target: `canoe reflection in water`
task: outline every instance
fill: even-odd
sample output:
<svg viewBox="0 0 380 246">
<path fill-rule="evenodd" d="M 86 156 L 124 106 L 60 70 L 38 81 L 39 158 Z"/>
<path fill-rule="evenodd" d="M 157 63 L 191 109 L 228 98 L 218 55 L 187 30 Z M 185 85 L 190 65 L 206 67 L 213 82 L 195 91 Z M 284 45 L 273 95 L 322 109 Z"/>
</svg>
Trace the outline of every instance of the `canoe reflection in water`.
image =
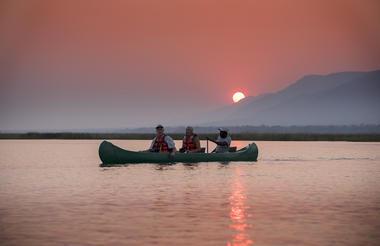
<svg viewBox="0 0 380 246">
<path fill-rule="evenodd" d="M 242 176 L 243 172 L 239 167 L 235 167 L 236 176 L 232 184 L 232 194 L 229 198 L 230 206 L 230 212 L 229 216 L 231 220 L 231 224 L 228 226 L 236 232 L 230 242 L 226 242 L 228 246 L 246 246 L 254 243 L 250 236 L 247 232 L 251 227 L 252 229 L 252 224 L 248 223 L 248 219 L 253 215 L 248 213 L 247 209 L 251 208 L 244 203 L 247 198 L 245 193 L 245 189 L 242 181 Z"/>
</svg>

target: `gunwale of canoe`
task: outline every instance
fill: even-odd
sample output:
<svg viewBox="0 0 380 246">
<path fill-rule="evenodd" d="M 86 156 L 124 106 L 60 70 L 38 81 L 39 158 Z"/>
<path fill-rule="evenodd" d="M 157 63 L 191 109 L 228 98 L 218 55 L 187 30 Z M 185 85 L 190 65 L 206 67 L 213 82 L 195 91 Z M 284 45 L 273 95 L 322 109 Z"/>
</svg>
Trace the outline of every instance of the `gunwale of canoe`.
<svg viewBox="0 0 380 246">
<path fill-rule="evenodd" d="M 116 164 L 123 164 L 150 163 L 170 163 L 181 162 L 185 163 L 208 162 L 218 162 L 241 161 L 257 161 L 258 149 L 255 143 L 251 143 L 245 147 L 235 152 L 217 153 L 178 153 L 172 158 L 170 158 L 168 153 L 137 152 L 123 149 L 107 141 L 103 141 L 99 147 L 99 156 L 102 161 L 103 165 Z"/>
</svg>

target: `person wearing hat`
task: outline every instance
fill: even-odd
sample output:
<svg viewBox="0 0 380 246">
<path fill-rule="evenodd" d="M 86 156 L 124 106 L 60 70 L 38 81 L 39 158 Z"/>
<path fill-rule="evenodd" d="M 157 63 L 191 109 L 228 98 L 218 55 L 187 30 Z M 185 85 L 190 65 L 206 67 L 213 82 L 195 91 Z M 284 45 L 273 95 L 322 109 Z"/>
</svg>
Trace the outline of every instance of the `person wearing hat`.
<svg viewBox="0 0 380 246">
<path fill-rule="evenodd" d="M 170 153 L 171 158 L 172 157 L 174 156 L 176 151 L 175 144 L 172 138 L 164 133 L 164 127 L 161 125 L 157 125 L 156 130 L 156 137 L 153 139 L 149 149 L 144 152 L 153 152 Z"/>
<path fill-rule="evenodd" d="M 218 130 L 220 131 L 219 135 L 216 141 L 211 139 L 207 137 L 207 140 L 209 140 L 217 145 L 215 150 L 212 152 L 219 153 L 228 152 L 231 142 L 231 138 L 228 134 L 228 129 L 224 128 L 219 128 Z"/>
</svg>

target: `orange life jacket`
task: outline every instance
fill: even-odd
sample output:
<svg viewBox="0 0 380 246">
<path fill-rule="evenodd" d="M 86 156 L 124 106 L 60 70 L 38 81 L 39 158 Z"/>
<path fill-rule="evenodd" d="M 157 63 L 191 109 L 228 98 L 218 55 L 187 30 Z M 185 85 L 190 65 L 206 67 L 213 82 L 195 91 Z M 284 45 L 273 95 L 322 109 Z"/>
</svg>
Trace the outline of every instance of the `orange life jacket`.
<svg viewBox="0 0 380 246">
<path fill-rule="evenodd" d="M 157 152 L 169 152 L 169 150 L 167 142 L 165 140 L 166 135 L 164 134 L 162 135 L 158 137 L 157 136 L 153 146 L 153 150 Z"/>
<path fill-rule="evenodd" d="M 196 147 L 196 146 L 194 142 L 193 138 L 197 136 L 198 135 L 194 134 L 188 138 L 185 136 L 183 140 L 183 149 L 186 151 L 191 151 L 197 148 Z"/>
</svg>

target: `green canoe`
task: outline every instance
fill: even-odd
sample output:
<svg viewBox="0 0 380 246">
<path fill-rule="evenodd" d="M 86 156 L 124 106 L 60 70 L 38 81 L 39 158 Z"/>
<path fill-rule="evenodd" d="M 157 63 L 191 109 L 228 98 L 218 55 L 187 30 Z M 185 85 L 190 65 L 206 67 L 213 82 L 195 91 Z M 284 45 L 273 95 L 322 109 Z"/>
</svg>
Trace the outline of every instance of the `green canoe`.
<svg viewBox="0 0 380 246">
<path fill-rule="evenodd" d="M 217 153 L 176 153 L 172 159 L 168 153 L 142 152 L 138 152 L 125 150 L 116 146 L 109 142 L 103 141 L 99 147 L 99 154 L 100 158 L 104 164 L 115 164 L 138 163 L 165 163 L 182 162 L 186 163 L 205 162 L 218 162 L 241 161 L 256 161 L 258 154 L 258 149 L 255 143 L 252 143 L 241 149 L 235 152 Z"/>
</svg>

